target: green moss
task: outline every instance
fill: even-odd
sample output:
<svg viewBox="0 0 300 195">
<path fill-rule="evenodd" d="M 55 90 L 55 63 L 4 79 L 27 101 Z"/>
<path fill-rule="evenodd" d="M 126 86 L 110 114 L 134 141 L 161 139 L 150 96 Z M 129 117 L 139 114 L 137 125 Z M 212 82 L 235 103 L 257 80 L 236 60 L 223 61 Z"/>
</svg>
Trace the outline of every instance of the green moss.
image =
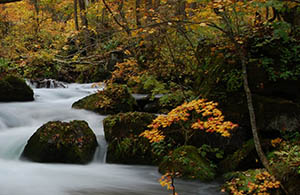
<svg viewBox="0 0 300 195">
<path fill-rule="evenodd" d="M 199 154 L 197 148 L 193 146 L 182 146 L 173 151 L 173 152 L 169 158 L 165 158 L 159 166 L 159 171 L 163 173 L 170 172 L 179 172 L 183 178 L 194 179 L 198 179 L 202 181 L 210 181 L 214 179 L 216 175 L 216 172 L 211 164 Z"/>
<path fill-rule="evenodd" d="M 130 112 L 126 113 L 120 113 L 116 115 L 111 115 L 105 118 L 103 122 L 104 126 L 105 137 L 107 141 L 111 141 L 116 138 L 119 139 L 123 137 L 129 137 L 133 135 L 138 135 L 147 129 L 147 125 L 148 125 L 152 122 L 155 117 L 155 115 L 153 114 L 141 112 Z"/>
<path fill-rule="evenodd" d="M 76 102 L 72 105 L 73 108 L 90 110 L 100 114 L 106 115 L 107 114 L 116 114 L 120 112 L 126 112 L 133 111 L 137 104 L 135 100 L 130 93 L 127 87 L 122 85 L 111 85 L 102 91 L 100 91 L 96 94 L 93 94 L 82 99 Z"/>
<path fill-rule="evenodd" d="M 107 156 L 106 161 L 109 163 L 134 164 L 147 165 L 155 165 L 157 160 L 155 154 L 151 151 L 152 147 L 151 145 L 146 138 L 140 137 L 137 135 L 135 135 L 131 137 L 127 137 L 119 139 L 115 139 L 109 143 L 107 151 Z"/>
<path fill-rule="evenodd" d="M 30 101 L 34 100 L 33 95 L 33 90 L 26 84 L 24 80 L 18 77 L 12 76 L 13 75 L 10 75 L 0 78 L 0 101 L 4 102 L 17 101 Z"/>
<path fill-rule="evenodd" d="M 152 151 L 152 146 L 146 138 L 139 136 L 147 127 L 152 121 L 156 116 L 153 114 L 137 112 L 129 112 L 127 113 L 120 113 L 116 115 L 111 115 L 104 119 L 104 130 L 106 139 L 109 143 L 107 153 L 107 162 L 111 163 L 134 164 L 154 164 L 156 160 L 156 157 Z"/>
<path fill-rule="evenodd" d="M 97 112 L 96 102 L 97 103 L 99 101 L 98 94 L 94 94 L 87 96 L 82 99 L 79 100 L 72 105 L 73 108 L 80 109 L 84 109 L 92 111 Z"/>
<path fill-rule="evenodd" d="M 218 168 L 219 166 L 219 171 L 223 173 L 229 172 L 236 171 L 239 169 L 244 169 L 244 170 L 256 164 L 257 167 L 257 163 L 255 161 L 251 163 L 247 163 L 249 159 L 250 161 L 255 159 L 256 155 L 254 141 L 253 143 L 253 139 L 252 139 L 250 140 L 249 140 L 238 150 L 231 155 L 227 156 L 224 160 L 219 163 Z"/>
</svg>

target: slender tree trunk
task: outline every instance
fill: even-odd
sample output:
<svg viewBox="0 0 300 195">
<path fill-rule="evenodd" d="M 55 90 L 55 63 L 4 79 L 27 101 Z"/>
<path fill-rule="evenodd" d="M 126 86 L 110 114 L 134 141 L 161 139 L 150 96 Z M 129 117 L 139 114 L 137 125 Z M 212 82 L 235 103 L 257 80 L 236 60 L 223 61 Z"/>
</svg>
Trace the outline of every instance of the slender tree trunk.
<svg viewBox="0 0 300 195">
<path fill-rule="evenodd" d="M 141 25 L 140 18 L 141 18 L 140 14 L 141 4 L 141 0 L 136 0 L 135 3 L 136 4 L 135 8 L 136 22 L 137 27 L 140 27 Z"/>
<path fill-rule="evenodd" d="M 145 4 L 146 2 L 146 9 L 150 9 L 153 8 L 152 3 L 153 3 L 152 0 L 146 0 Z"/>
<path fill-rule="evenodd" d="M 158 9 L 160 5 L 160 0 L 155 0 L 154 3 L 155 10 L 156 9 Z"/>
<path fill-rule="evenodd" d="M 255 147 L 258 155 L 264 167 L 271 173 L 273 172 L 270 167 L 269 162 L 264 153 L 262 149 L 258 134 L 256 121 L 255 112 L 252 99 L 252 95 L 249 86 L 248 81 L 248 77 L 246 63 L 245 54 L 244 56 L 242 48 L 238 47 L 237 46 L 239 57 L 241 62 L 242 68 L 242 73 L 244 89 L 246 95 L 248 108 L 250 118 L 250 122 L 253 136 Z"/>
<path fill-rule="evenodd" d="M 39 32 L 40 21 L 39 20 L 39 11 L 40 11 L 39 7 L 39 3 L 38 1 L 40 0 L 34 0 L 32 1 L 35 9 L 35 15 L 36 13 L 35 18 L 36 22 L 35 31 L 37 37 L 37 33 Z"/>
<path fill-rule="evenodd" d="M 88 21 L 86 15 L 86 4 L 85 0 L 79 0 L 80 15 L 81 19 L 82 27 L 83 25 L 86 29 L 88 26 Z"/>
<path fill-rule="evenodd" d="M 246 62 L 245 55 L 242 48 L 241 47 L 237 47 L 238 51 L 238 53 L 241 63 L 242 67 L 242 71 L 244 90 L 246 95 L 249 113 L 250 117 L 250 121 L 253 137 L 254 142 L 257 153 L 263 165 L 267 170 L 269 173 L 273 175 L 278 179 L 278 175 L 274 174 L 274 169 L 270 166 L 269 162 L 262 149 L 258 134 L 256 122 L 255 112 L 252 99 L 252 95 L 249 86 L 248 82 L 248 78 Z M 289 194 L 281 182 L 280 184 L 281 188 L 286 195 L 288 195 Z M 235 42 L 236 47 L 239 44 Z"/>
<path fill-rule="evenodd" d="M 127 26 L 128 26 L 128 22 L 127 21 L 126 16 L 123 9 L 124 5 L 124 0 L 120 0 L 118 8 L 118 11 L 121 18 L 122 23 L 126 25 Z"/>
<path fill-rule="evenodd" d="M 221 16 L 223 21 L 225 25 L 226 30 L 222 30 L 235 46 L 242 68 L 242 74 L 244 90 L 246 95 L 248 108 L 250 119 L 251 128 L 253 136 L 255 147 L 260 160 L 265 168 L 271 173 L 273 172 L 271 169 L 269 162 L 264 153 L 262 149 L 258 134 L 256 121 L 255 112 L 253 104 L 251 91 L 249 87 L 248 81 L 247 66 L 246 52 L 244 48 L 235 40 L 235 34 L 230 21 L 225 13 L 220 13 L 216 12 L 217 15 Z"/>
<path fill-rule="evenodd" d="M 74 0 L 74 17 L 75 27 L 77 31 L 79 31 L 78 16 L 78 5 L 77 7 L 78 0 Z"/>
<path fill-rule="evenodd" d="M 185 11 L 186 5 L 186 1 L 184 0 L 178 0 L 177 5 L 176 15 L 185 17 L 186 15 Z"/>
</svg>

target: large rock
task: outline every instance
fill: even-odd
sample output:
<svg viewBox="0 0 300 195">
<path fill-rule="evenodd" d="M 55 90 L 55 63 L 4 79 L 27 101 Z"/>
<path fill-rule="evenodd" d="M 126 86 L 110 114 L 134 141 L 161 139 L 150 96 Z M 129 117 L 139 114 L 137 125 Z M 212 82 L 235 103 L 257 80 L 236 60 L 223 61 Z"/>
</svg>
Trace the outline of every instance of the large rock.
<svg viewBox="0 0 300 195">
<path fill-rule="evenodd" d="M 24 80 L 14 76 L 10 75 L 9 76 L 5 76 L 1 78 L 0 79 L 0 102 L 22 101 L 32 101 L 34 100 L 33 95 L 33 90 L 28 86 Z"/>
<path fill-rule="evenodd" d="M 73 108 L 90 110 L 100 114 L 106 115 L 107 114 L 116 114 L 122 112 L 128 112 L 133 111 L 136 107 L 137 105 L 135 100 L 131 94 L 130 93 L 127 87 L 123 85 L 108 85 L 103 91 L 99 91 L 98 93 L 90 95 L 76 102 L 72 105 Z"/>
<path fill-rule="evenodd" d="M 109 144 L 107 152 L 107 162 L 111 163 L 134 164 L 154 164 L 156 160 L 154 155 L 151 149 L 151 145 L 147 139 L 139 136 L 147 127 L 147 125 L 151 123 L 155 116 L 154 114 L 134 112 L 130 112 L 128 113 L 122 113 L 115 115 L 108 116 L 104 121 L 104 125 L 105 137 Z"/>
<path fill-rule="evenodd" d="M 91 161 L 94 155 L 95 150 L 98 145 L 95 134 L 93 132 L 85 121 L 79 121 L 75 120 L 75 121 L 68 122 L 52 121 L 45 124 L 41 127 L 32 135 L 28 141 L 22 154 L 22 157 L 36 162 L 68 163 L 85 164 Z"/>
<path fill-rule="evenodd" d="M 123 138 L 141 134 L 154 119 L 155 115 L 153 114 L 141 112 L 129 112 L 127 113 L 120 113 L 115 115 L 111 115 L 105 118 L 103 122 L 104 126 L 105 137 L 108 142 L 109 142 L 115 139 Z"/>
<path fill-rule="evenodd" d="M 244 144 L 236 151 L 232 154 L 227 156 L 226 158 L 219 163 L 218 168 L 219 172 L 224 173 L 235 171 L 238 171 L 261 167 L 261 163 L 256 159 L 259 159 L 257 154 L 253 140 L 252 138 L 251 140 L 249 140 Z"/>
<path fill-rule="evenodd" d="M 261 136 L 264 138 L 270 138 L 272 139 L 278 137 L 282 131 L 286 131 L 293 132 L 297 131 L 300 127 L 300 118 L 298 117 L 300 113 L 300 104 L 294 101 L 289 100 L 281 98 L 270 97 L 253 94 L 253 98 L 254 108 L 256 115 L 257 123 L 257 127 Z M 226 104 L 222 104 L 221 107 L 226 118 L 226 119 L 238 124 L 240 127 L 248 132 L 248 137 L 252 136 L 251 131 L 248 130 L 252 128 L 251 127 L 249 117 L 249 112 L 247 106 L 246 99 L 244 94 L 232 94 L 231 98 L 227 100 Z"/>
<path fill-rule="evenodd" d="M 196 147 L 192 146 L 182 146 L 173 151 L 173 152 L 169 158 L 165 158 L 161 163 L 159 166 L 159 170 L 161 173 L 172 172 L 177 172 L 182 176 L 180 177 L 191 179 L 198 179 L 202 181 L 210 181 L 214 179 L 216 175 L 216 172 L 211 164 L 204 158 L 199 154 Z"/>
</svg>

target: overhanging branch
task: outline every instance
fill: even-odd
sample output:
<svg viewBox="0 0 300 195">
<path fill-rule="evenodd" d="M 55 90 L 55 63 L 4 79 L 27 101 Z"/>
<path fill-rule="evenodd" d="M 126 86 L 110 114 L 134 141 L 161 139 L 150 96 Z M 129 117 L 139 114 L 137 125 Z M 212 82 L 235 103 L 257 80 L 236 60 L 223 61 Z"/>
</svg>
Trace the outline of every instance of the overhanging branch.
<svg viewBox="0 0 300 195">
<path fill-rule="evenodd" d="M 3 4 L 8 3 L 22 1 L 20 0 L 0 0 L 0 4 Z"/>
</svg>

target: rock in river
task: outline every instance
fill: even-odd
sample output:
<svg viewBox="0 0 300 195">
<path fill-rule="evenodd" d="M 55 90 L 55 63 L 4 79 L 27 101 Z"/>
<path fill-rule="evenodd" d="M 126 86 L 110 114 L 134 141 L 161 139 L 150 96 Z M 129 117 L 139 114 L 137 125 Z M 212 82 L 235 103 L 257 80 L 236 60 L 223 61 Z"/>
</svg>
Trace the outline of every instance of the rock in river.
<svg viewBox="0 0 300 195">
<path fill-rule="evenodd" d="M 22 157 L 36 162 L 55 163 L 67 163 L 84 164 L 89 163 L 92 159 L 94 155 L 95 150 L 98 145 L 95 134 L 93 132 L 85 121 L 74 120 L 70 122 L 50 121 L 39 128 L 30 138 L 27 143 L 23 152 Z"/>
</svg>

